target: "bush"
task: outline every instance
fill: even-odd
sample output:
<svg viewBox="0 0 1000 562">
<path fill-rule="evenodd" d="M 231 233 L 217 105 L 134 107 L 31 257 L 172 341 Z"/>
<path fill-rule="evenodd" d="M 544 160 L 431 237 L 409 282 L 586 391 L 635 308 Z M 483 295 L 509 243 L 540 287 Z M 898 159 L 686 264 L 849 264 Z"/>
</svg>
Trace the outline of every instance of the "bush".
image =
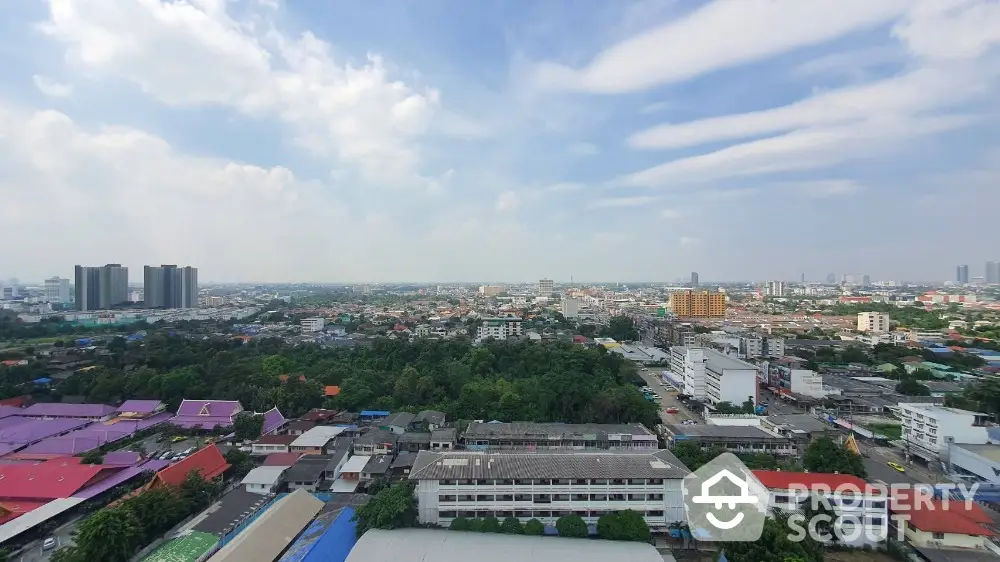
<svg viewBox="0 0 1000 562">
<path fill-rule="evenodd" d="M 482 532 L 482 519 L 473 518 L 468 520 L 468 531 L 475 532 Z"/>
<path fill-rule="evenodd" d="M 502 523 L 501 528 L 501 532 L 505 534 L 524 534 L 524 529 L 520 522 L 520 520 L 514 517 L 506 517 Z"/>
<path fill-rule="evenodd" d="M 545 529 L 544 524 L 537 519 L 532 518 L 524 526 L 524 534 L 528 535 L 539 536 L 544 535 Z"/>
<path fill-rule="evenodd" d="M 559 518 L 556 523 L 556 528 L 560 537 L 579 538 L 584 538 L 589 536 L 589 530 L 584 520 L 579 515 L 567 515 Z"/>
<path fill-rule="evenodd" d="M 599 518 L 597 525 L 597 533 L 602 539 L 613 540 L 635 541 L 648 542 L 652 536 L 648 527 L 642 516 L 633 510 L 625 510 L 604 515 Z"/>
<path fill-rule="evenodd" d="M 481 520 L 481 527 L 480 531 L 486 533 L 500 533 L 502 529 L 500 521 L 495 517 L 488 517 Z"/>
<path fill-rule="evenodd" d="M 471 523 L 469 519 L 462 517 L 455 517 L 452 521 L 448 529 L 459 531 L 471 531 Z"/>
</svg>

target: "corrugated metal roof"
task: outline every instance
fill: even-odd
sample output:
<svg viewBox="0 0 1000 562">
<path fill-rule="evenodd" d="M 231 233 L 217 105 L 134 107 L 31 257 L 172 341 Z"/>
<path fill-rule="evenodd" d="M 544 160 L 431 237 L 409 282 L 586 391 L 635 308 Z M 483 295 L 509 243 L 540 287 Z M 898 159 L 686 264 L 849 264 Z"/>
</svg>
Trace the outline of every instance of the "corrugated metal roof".
<svg viewBox="0 0 1000 562">
<path fill-rule="evenodd" d="M 495 453 L 462 451 L 448 452 L 420 451 L 408 477 L 415 480 L 476 479 L 576 479 L 682 478 L 690 472 L 669 450 L 664 449 L 653 452 L 613 452 L 551 451 L 528 453 Z"/>
<path fill-rule="evenodd" d="M 317 514 L 325 504 L 311 494 L 300 489 L 284 497 L 252 523 L 234 539 L 212 556 L 208 562 L 273 562 Z"/>
</svg>

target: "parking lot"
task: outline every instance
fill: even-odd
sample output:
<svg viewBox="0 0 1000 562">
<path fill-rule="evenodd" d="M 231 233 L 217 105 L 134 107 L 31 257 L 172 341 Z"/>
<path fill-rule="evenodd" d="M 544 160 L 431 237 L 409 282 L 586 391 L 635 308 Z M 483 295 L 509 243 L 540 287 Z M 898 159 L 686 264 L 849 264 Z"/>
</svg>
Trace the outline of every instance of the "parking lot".
<svg viewBox="0 0 1000 562">
<path fill-rule="evenodd" d="M 659 409 L 660 407 L 660 416 L 664 423 L 674 425 L 680 424 L 685 420 L 696 420 L 700 419 L 694 413 L 690 411 L 677 399 L 678 391 L 672 386 L 662 381 L 656 368 L 640 369 L 639 374 L 660 398 Z M 678 413 L 667 413 L 666 409 L 676 408 Z"/>
<path fill-rule="evenodd" d="M 160 458 L 169 451 L 175 454 L 185 451 L 192 448 L 199 448 L 205 444 L 206 437 L 186 437 L 182 440 L 174 441 L 174 436 L 167 434 L 157 434 L 149 437 L 142 442 L 142 446 L 147 454 L 154 454 L 155 458 Z"/>
</svg>

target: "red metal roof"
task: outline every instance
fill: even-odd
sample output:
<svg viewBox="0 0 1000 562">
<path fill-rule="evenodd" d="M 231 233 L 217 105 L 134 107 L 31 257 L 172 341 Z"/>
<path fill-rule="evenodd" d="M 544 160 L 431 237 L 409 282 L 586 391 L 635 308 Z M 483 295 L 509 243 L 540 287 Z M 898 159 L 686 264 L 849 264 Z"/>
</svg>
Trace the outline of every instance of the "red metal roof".
<svg viewBox="0 0 1000 562">
<path fill-rule="evenodd" d="M 273 453 L 267 456 L 263 462 L 263 466 L 291 466 L 295 464 L 302 454 L 298 452 L 290 452 L 288 453 Z"/>
<path fill-rule="evenodd" d="M 950 500 L 945 504 L 938 500 L 933 500 L 933 493 L 929 490 L 914 498 L 915 490 L 905 489 L 894 492 L 889 504 L 890 510 L 896 513 L 909 513 L 915 511 L 928 511 L 928 502 L 937 502 L 934 506 L 934 511 L 942 511 L 962 516 L 975 524 L 993 525 L 993 519 L 985 512 L 981 506 L 974 502 L 967 502 L 959 500 Z"/>
<path fill-rule="evenodd" d="M 0 502 L 0 524 L 5 523 L 46 504 L 48 501 L 8 501 L 4 502 Z"/>
<path fill-rule="evenodd" d="M 198 471 L 203 479 L 207 480 L 217 477 L 230 467 L 219 450 L 213 443 L 192 454 L 188 457 L 158 472 L 149 486 L 153 486 L 156 482 L 178 486 L 182 483 L 192 471 Z"/>
<path fill-rule="evenodd" d="M 932 500 L 929 505 L 919 503 L 906 512 L 909 516 L 908 524 L 915 528 L 925 532 L 959 534 L 977 536 L 992 536 L 996 534 L 959 513 L 953 510 L 954 504 L 963 502 L 949 501 L 947 509 L 940 500 Z"/>
<path fill-rule="evenodd" d="M 70 457 L 61 457 L 37 464 L 0 465 L 0 496 L 4 501 L 31 500 L 49 500 L 68 497 L 79 490 L 124 468 L 101 465 L 85 465 Z"/>
<path fill-rule="evenodd" d="M 762 484 L 770 489 L 780 489 L 787 490 L 795 487 L 813 490 L 823 487 L 828 487 L 833 490 L 843 487 L 847 487 L 851 490 L 857 489 L 873 494 L 880 493 L 879 489 L 872 486 L 857 476 L 844 474 L 793 472 L 754 470 L 753 473 Z"/>
</svg>

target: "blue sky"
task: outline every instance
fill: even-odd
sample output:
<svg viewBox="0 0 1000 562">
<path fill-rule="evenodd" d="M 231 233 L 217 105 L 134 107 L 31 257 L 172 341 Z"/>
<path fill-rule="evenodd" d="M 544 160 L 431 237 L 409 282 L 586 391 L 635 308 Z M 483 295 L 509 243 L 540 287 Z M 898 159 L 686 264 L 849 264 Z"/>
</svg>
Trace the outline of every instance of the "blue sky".
<svg viewBox="0 0 1000 562">
<path fill-rule="evenodd" d="M 873 279 L 950 280 L 956 263 L 969 263 L 976 276 L 986 260 L 1000 260 L 1000 135 L 996 120 L 1000 104 L 1000 4 L 994 0 L 746 0 L 705 2 L 608 0 L 527 2 L 492 0 L 385 0 L 318 2 L 303 0 L 42 0 L 12 4 L 0 21 L 0 232 L 6 242 L 0 277 L 69 276 L 74 263 L 178 263 L 198 266 L 205 281 L 515 281 L 550 277 L 561 280 L 674 280 L 696 269 L 704 280 L 823 279 L 828 272 L 870 274 Z"/>
</svg>

